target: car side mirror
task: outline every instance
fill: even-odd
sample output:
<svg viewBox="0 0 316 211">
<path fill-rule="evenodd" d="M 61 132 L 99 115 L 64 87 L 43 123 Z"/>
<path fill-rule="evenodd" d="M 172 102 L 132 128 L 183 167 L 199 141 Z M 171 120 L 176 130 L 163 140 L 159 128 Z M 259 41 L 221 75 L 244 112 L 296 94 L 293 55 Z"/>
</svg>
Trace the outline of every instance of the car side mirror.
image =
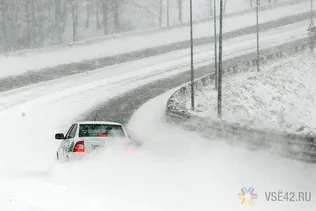
<svg viewBox="0 0 316 211">
<path fill-rule="evenodd" d="M 64 134 L 63 133 L 59 133 L 55 135 L 55 139 L 62 140 L 60 139 L 65 139 Z"/>
</svg>

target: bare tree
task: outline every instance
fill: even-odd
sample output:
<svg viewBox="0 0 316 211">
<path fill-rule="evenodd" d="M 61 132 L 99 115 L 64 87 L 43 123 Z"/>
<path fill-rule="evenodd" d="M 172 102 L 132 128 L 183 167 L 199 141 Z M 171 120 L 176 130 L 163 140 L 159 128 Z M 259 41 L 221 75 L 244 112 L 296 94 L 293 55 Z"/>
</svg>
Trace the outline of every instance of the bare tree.
<svg viewBox="0 0 316 211">
<path fill-rule="evenodd" d="M 31 45 L 31 26 L 32 28 L 30 21 L 30 0 L 25 0 L 25 4 L 24 2 L 25 8 L 25 20 L 26 24 L 25 37 L 25 43 L 24 43 L 26 47 L 30 47 Z"/>
<path fill-rule="evenodd" d="M 37 16 L 37 11 L 35 7 L 35 3 L 38 7 L 39 1 L 37 0 L 32 0 L 34 1 L 30 1 L 31 20 L 31 28 L 30 32 L 31 38 L 31 47 L 37 47 L 38 43 L 38 28 L 37 19 L 36 14 Z"/>
<path fill-rule="evenodd" d="M 96 18 L 97 29 L 98 29 L 102 28 L 100 27 L 99 14 L 99 7 L 100 3 L 99 0 L 95 0 L 95 8 L 96 12 L 95 10 Z"/>
<path fill-rule="evenodd" d="M 2 11 L 1 9 L 2 17 L 2 42 L 4 47 L 4 51 L 6 52 L 8 47 L 7 44 L 7 26 L 6 22 L 7 22 L 6 18 L 6 14 L 7 4 L 6 0 L 2 0 L 1 2 L 2 6 L 1 4 Z"/>
<path fill-rule="evenodd" d="M 72 23 L 73 31 L 73 41 L 74 43 L 77 39 L 77 25 L 76 10 L 76 0 L 72 0 L 71 4 L 72 16 L 72 21 L 73 25 Z"/>
<path fill-rule="evenodd" d="M 179 23 L 182 24 L 183 23 L 182 12 L 182 0 L 178 0 L 178 11 Z"/>
<path fill-rule="evenodd" d="M 165 0 L 168 2 L 166 2 L 167 6 L 167 12 L 166 10 L 167 16 L 167 25 L 169 28 L 170 24 L 170 4 L 169 0 Z"/>
<path fill-rule="evenodd" d="M 55 3 L 54 7 L 55 11 L 54 15 L 55 19 L 54 24 L 54 44 L 59 43 L 57 44 L 61 43 L 61 0 L 55 0 L 54 3 Z"/>
<path fill-rule="evenodd" d="M 88 28 L 89 28 L 90 20 L 90 5 L 91 7 L 90 3 L 91 4 L 90 0 L 86 0 L 86 23 L 85 27 Z"/>
<path fill-rule="evenodd" d="M 107 0 L 102 0 L 102 6 L 103 22 L 104 34 L 107 35 L 108 33 L 108 4 Z"/>
<path fill-rule="evenodd" d="M 37 35 L 38 33 L 37 41 L 37 45 L 40 47 L 45 37 L 43 34 L 44 33 L 45 17 L 45 13 L 46 5 L 45 0 L 39 0 L 38 4 L 37 5 L 36 12 L 38 16 L 37 19 Z"/>
<path fill-rule="evenodd" d="M 118 0 L 112 0 L 113 5 L 114 9 L 114 23 L 115 33 L 119 33 L 120 32 L 120 28 L 119 13 L 119 5 Z"/>
<path fill-rule="evenodd" d="M 209 5 L 210 11 L 209 9 L 210 15 L 212 18 L 214 14 L 213 11 L 213 1 L 215 0 L 209 0 L 209 3 L 210 7 Z"/>
<path fill-rule="evenodd" d="M 68 15 L 69 14 L 68 9 L 69 1 L 67 0 L 63 0 L 62 2 L 61 19 L 61 36 L 64 33 L 67 25 Z M 76 19 L 76 23 L 78 23 L 78 7 L 77 0 L 75 0 L 76 12 L 76 14 L 75 12 L 77 18 Z"/>
<path fill-rule="evenodd" d="M 159 3 L 159 18 L 158 16 L 159 22 L 159 26 L 162 27 L 162 20 L 163 6 L 163 0 L 160 0 Z"/>
</svg>

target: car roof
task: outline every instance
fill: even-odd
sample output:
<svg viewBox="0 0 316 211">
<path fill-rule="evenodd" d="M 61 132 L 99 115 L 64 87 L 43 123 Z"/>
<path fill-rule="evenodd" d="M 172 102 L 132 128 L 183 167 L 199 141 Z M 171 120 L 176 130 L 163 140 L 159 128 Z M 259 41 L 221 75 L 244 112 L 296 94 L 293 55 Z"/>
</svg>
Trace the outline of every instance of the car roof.
<svg viewBox="0 0 316 211">
<path fill-rule="evenodd" d="M 78 121 L 80 122 L 76 122 L 76 124 L 107 124 L 118 125 L 122 125 L 120 123 L 107 121 Z"/>
</svg>

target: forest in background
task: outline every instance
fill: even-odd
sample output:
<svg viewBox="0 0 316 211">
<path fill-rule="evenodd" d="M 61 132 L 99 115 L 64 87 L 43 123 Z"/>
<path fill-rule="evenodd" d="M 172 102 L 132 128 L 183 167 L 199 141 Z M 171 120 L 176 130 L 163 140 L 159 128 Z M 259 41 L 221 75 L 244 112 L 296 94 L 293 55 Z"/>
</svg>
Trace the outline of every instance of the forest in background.
<svg viewBox="0 0 316 211">
<path fill-rule="evenodd" d="M 187 21 L 189 16 L 189 0 L 0 0 L 1 15 L 0 20 L 0 52 L 7 52 L 33 48 L 39 48 L 45 46 L 62 44 L 84 39 L 126 32 L 129 31 L 141 30 L 178 24 Z M 212 6 L 213 0 L 193 0 L 194 4 L 194 20 L 200 20 L 212 16 L 213 12 Z M 241 8 L 255 6 L 256 0 L 224 0 L 227 7 L 231 4 L 234 8 L 241 4 Z M 261 0 L 261 2 L 273 3 L 278 0 Z"/>
</svg>

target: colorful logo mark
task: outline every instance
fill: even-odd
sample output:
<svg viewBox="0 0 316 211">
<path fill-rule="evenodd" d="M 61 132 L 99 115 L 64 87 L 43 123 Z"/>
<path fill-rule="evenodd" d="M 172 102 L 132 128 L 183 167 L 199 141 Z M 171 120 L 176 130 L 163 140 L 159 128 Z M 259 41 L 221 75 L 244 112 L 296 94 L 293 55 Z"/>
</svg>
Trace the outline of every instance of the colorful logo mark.
<svg viewBox="0 0 316 211">
<path fill-rule="evenodd" d="M 254 199 L 255 201 L 258 197 L 259 196 L 255 193 L 254 192 L 254 188 L 250 187 L 249 188 L 243 187 L 245 188 L 241 188 L 241 192 L 238 194 L 238 198 L 241 199 L 242 199 L 241 204 L 243 206 L 248 206 L 246 205 L 253 206 L 254 204 Z"/>
</svg>

